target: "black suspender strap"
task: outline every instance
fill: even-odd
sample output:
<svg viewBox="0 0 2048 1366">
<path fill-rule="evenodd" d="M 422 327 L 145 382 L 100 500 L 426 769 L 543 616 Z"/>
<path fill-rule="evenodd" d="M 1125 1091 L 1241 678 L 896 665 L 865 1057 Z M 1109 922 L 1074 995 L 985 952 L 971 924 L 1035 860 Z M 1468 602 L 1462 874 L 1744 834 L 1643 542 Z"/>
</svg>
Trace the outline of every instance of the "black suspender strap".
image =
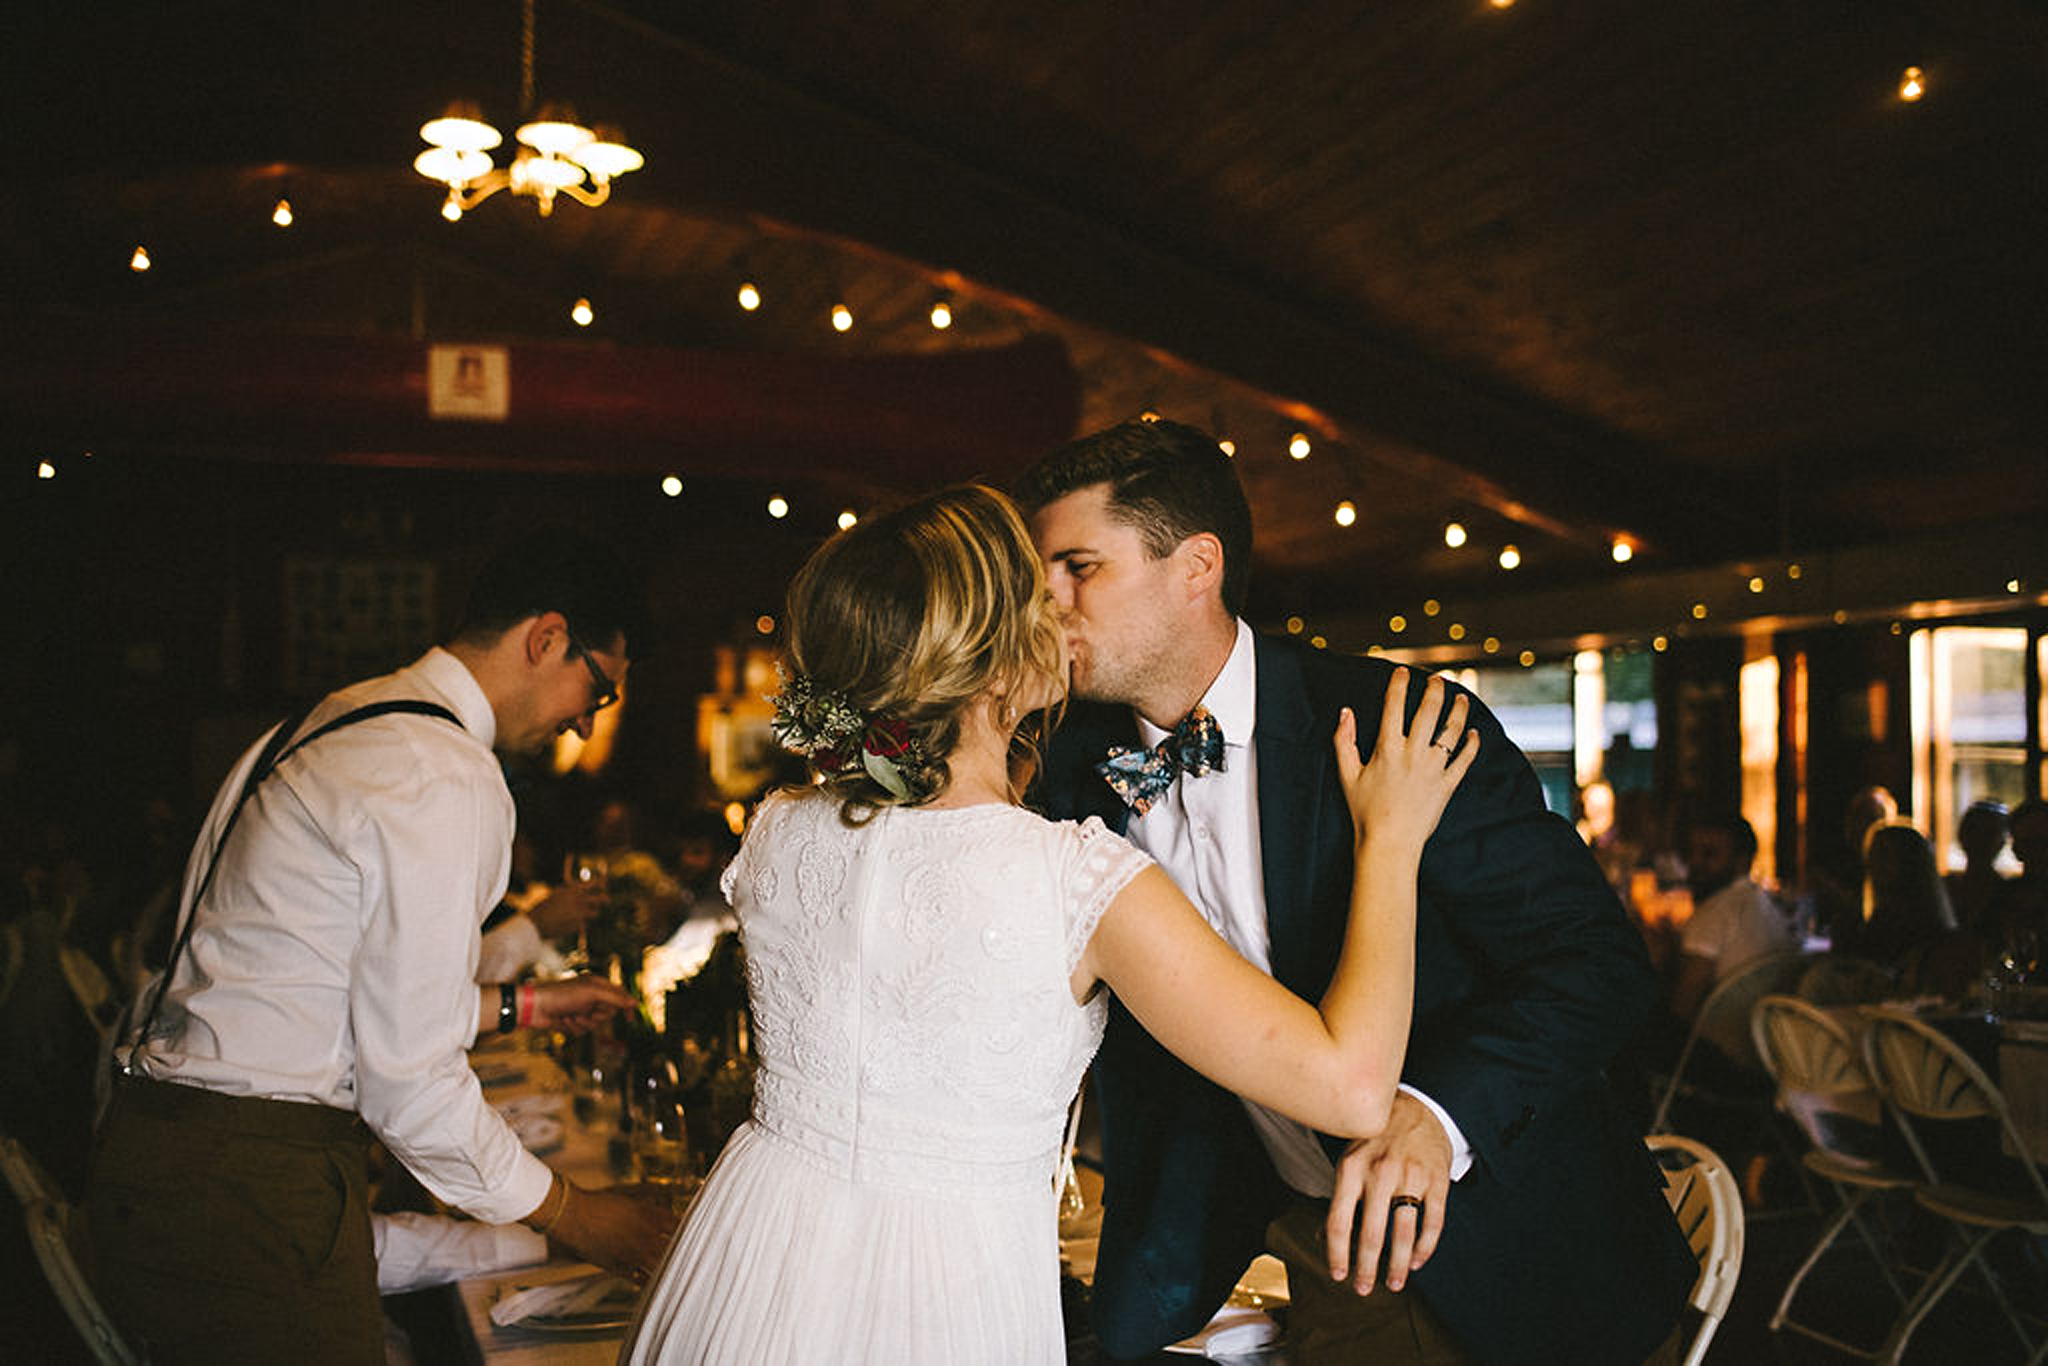
<svg viewBox="0 0 2048 1366">
<path fill-rule="evenodd" d="M 227 842 L 245 806 L 265 779 L 288 757 L 314 741 L 338 729 L 383 715 L 410 714 L 441 718 L 462 729 L 460 719 L 445 706 L 417 699 L 398 699 L 369 704 L 337 716 L 294 743 L 292 738 L 314 708 L 309 705 L 287 718 L 272 733 L 248 775 L 216 843 L 205 872 L 191 899 L 189 913 L 181 906 L 182 923 L 166 963 L 157 980 L 150 1005 L 121 1071 L 133 1075 L 136 1070 L 136 1056 L 145 1048 L 176 967 L 190 939 L 200 904 L 209 890 Z"/>
</svg>

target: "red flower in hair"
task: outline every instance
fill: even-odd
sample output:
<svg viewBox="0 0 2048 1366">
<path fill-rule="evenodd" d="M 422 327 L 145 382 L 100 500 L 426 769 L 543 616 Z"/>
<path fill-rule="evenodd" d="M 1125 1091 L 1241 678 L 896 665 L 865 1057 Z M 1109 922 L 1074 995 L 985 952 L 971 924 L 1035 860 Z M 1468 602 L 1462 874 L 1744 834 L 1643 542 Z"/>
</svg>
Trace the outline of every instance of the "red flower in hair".
<svg viewBox="0 0 2048 1366">
<path fill-rule="evenodd" d="M 894 759 L 902 756 L 909 748 L 911 741 L 909 728 L 905 722 L 891 718 L 878 718 L 870 722 L 864 733 L 862 748 L 878 757 Z"/>
</svg>

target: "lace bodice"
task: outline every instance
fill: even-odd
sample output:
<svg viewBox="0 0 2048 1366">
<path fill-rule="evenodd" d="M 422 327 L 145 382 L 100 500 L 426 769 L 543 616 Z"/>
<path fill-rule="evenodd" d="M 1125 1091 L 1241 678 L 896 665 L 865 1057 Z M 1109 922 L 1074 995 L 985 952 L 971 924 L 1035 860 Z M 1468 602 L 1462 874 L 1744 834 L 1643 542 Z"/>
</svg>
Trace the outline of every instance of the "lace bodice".
<svg viewBox="0 0 2048 1366">
<path fill-rule="evenodd" d="M 767 801 L 724 880 L 745 938 L 758 1058 L 755 1122 L 846 1179 L 908 1190 L 996 1193 L 1049 1186 L 1068 1105 L 1101 1037 L 1105 1006 L 1100 996 L 1084 1007 L 1073 1001 L 1068 977 L 1108 903 L 1149 860 L 1099 823 L 1052 823 L 1013 806 L 884 810 L 858 830 L 841 823 L 835 802 L 819 794 L 782 794 Z"/>
</svg>

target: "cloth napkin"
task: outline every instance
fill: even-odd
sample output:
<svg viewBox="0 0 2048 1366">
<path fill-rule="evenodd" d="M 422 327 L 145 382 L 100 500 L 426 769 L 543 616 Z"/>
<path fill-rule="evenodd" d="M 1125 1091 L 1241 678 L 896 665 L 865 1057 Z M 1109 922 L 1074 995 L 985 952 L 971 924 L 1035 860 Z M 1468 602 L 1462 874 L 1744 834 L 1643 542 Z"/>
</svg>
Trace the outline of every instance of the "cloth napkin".
<svg viewBox="0 0 2048 1366">
<path fill-rule="evenodd" d="M 1256 1308 L 1227 1306 L 1215 1315 L 1202 1331 L 1167 1348 L 1171 1352 L 1220 1358 L 1255 1352 L 1272 1345 L 1280 1338 L 1280 1326 L 1271 1316 Z"/>
<path fill-rule="evenodd" d="M 622 1308 L 629 1306 L 637 1293 L 631 1283 L 608 1273 L 597 1273 L 537 1286 L 509 1289 L 490 1306 L 489 1315 L 494 1324 L 506 1328 L 534 1318 L 563 1319 L 593 1310 L 610 1299 L 619 1298 Z"/>
</svg>

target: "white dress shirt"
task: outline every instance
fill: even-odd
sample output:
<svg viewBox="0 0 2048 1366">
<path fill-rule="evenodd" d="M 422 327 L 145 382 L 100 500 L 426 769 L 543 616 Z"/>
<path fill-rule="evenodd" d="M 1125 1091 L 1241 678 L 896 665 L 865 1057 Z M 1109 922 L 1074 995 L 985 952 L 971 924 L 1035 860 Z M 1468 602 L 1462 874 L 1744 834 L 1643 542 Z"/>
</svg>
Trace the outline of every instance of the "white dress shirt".
<svg viewBox="0 0 2048 1366">
<path fill-rule="evenodd" d="M 1218 722 L 1225 740 L 1224 769 L 1197 777 L 1178 776 L 1142 816 L 1132 815 L 1125 830 L 1130 842 L 1153 857 L 1225 940 L 1260 971 L 1271 973 L 1261 854 L 1256 759 L 1252 743 L 1258 709 L 1254 635 L 1247 624 L 1239 620 L 1234 650 L 1200 702 Z M 1306 1125 L 1246 1100 L 1244 1106 L 1281 1179 L 1301 1194 L 1324 1199 L 1332 1193 L 1334 1168 L 1314 1133 Z M 1471 1164 L 1470 1147 L 1449 1115 L 1424 1094 L 1402 1085 L 1442 1121 L 1453 1147 L 1452 1178 L 1461 1177 Z M 1153 749 L 1170 734 L 1138 717 L 1142 744 Z"/>
<path fill-rule="evenodd" d="M 487 1223 L 515 1221 L 541 1204 L 552 1177 L 484 1100 L 465 1055 L 477 1032 L 479 925 L 507 884 L 515 809 L 492 750 L 496 722 L 486 695 L 460 660 L 436 648 L 409 667 L 331 695 L 320 703 L 299 734 L 364 703 L 404 698 L 440 703 L 462 721 L 400 714 L 359 722 L 316 740 L 280 764 L 241 811 L 140 1065 L 153 1078 L 230 1094 L 314 1103 L 357 1112 L 399 1160 L 440 1199 Z M 260 742 L 241 758 L 217 796 L 185 874 L 188 902 L 261 748 Z"/>
</svg>

